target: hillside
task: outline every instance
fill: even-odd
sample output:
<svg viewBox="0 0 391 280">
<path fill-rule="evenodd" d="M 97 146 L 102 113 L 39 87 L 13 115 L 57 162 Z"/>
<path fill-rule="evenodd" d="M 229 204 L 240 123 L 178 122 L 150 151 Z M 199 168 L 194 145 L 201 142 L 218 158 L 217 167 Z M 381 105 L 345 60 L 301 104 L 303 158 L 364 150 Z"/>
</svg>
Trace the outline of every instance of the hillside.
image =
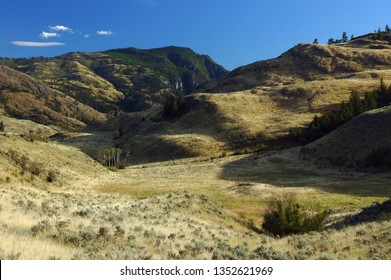
<svg viewBox="0 0 391 280">
<path fill-rule="evenodd" d="M 382 33 L 381 39 L 377 39 L 375 33 L 355 38 L 346 43 L 328 45 L 310 44 L 299 44 L 276 58 L 257 62 L 235 69 L 227 75 L 207 83 L 198 90 L 202 92 L 226 92 L 239 91 L 257 88 L 268 91 L 272 90 L 290 93 L 292 88 L 303 85 L 306 90 L 305 84 L 322 86 L 322 90 L 326 93 L 338 89 L 346 90 L 341 83 L 349 84 L 349 88 L 368 87 L 373 79 L 378 79 L 379 77 L 390 78 L 391 46 L 391 34 Z M 328 87 L 331 81 L 335 83 L 335 87 Z"/>
<path fill-rule="evenodd" d="M 154 162 L 191 157 L 214 157 L 263 150 L 278 149 L 298 144 L 286 138 L 291 128 L 305 127 L 316 115 L 321 115 L 338 107 L 341 102 L 348 100 L 353 89 L 362 94 L 366 91 L 378 88 L 382 76 L 387 84 L 391 79 L 391 69 L 388 62 L 391 57 L 391 49 L 387 46 L 389 37 L 385 36 L 383 40 L 372 40 L 369 35 L 357 38 L 347 43 L 327 46 L 319 45 L 299 45 L 274 60 L 260 62 L 235 70 L 225 76 L 207 83 L 205 87 L 216 85 L 213 90 L 220 93 L 198 93 L 186 97 L 187 111 L 181 118 L 166 118 L 159 109 L 147 110 L 143 112 L 123 115 L 99 126 L 88 127 L 89 137 L 67 136 L 67 142 L 80 147 L 94 157 L 98 157 L 100 152 L 106 147 L 117 146 L 132 153 L 131 162 Z M 290 83 L 274 83 L 272 77 L 289 77 Z M 280 63 L 275 67 L 269 67 L 272 61 Z M 93 147 L 88 146 L 89 141 L 95 141 Z M 221 85 L 221 81 L 226 81 L 226 86 Z M 328 61 L 328 66 L 320 67 Z"/>
<path fill-rule="evenodd" d="M 29 75 L 55 89 L 60 91 L 84 104 L 92 107 L 100 112 L 127 111 L 137 111 L 162 105 L 167 93 L 174 94 L 181 92 L 186 94 L 192 92 L 200 85 L 214 78 L 219 77 L 227 72 L 224 68 L 216 64 L 212 59 L 205 55 L 199 55 L 187 48 L 171 47 L 157 49 L 143 50 L 132 48 L 112 50 L 94 53 L 72 53 L 52 58 L 12 59 L 1 59 L 0 64 L 17 70 Z"/>
<path fill-rule="evenodd" d="M 341 166 L 363 169 L 377 169 L 388 170 L 391 165 L 391 134 L 390 130 L 391 116 L 391 107 L 385 107 L 380 109 L 370 111 L 355 118 L 343 126 L 320 139 L 306 146 L 302 150 L 302 156 L 308 160 L 321 165 Z"/>
<path fill-rule="evenodd" d="M 0 230 L 1 235 L 0 254 L 1 259 L 170 259 L 377 259 L 390 259 L 389 239 L 390 221 L 380 221 L 376 218 L 357 225 L 349 221 L 356 216 L 365 218 L 367 210 L 360 212 L 363 207 L 368 207 L 374 201 L 383 202 L 389 193 L 389 178 L 385 176 L 364 176 L 354 173 L 344 174 L 333 172 L 321 172 L 309 164 L 295 162 L 294 150 L 263 153 L 250 156 L 238 156 L 201 160 L 185 160 L 154 164 L 135 165 L 117 172 L 109 171 L 75 148 L 41 140 L 30 141 L 23 136 L 28 130 L 41 131 L 46 135 L 56 133 L 54 129 L 30 122 L 0 117 L 6 126 L 6 133 L 0 133 L 0 189 L 1 193 Z M 320 203 L 331 210 L 330 223 L 342 220 L 344 227 L 336 229 L 332 227 L 320 232 L 275 238 L 259 230 L 270 197 L 286 194 L 291 192 L 300 193 L 300 201 L 309 205 Z"/>
<path fill-rule="evenodd" d="M 56 125 L 71 130 L 78 130 L 83 128 L 89 123 L 96 121 L 103 121 L 107 119 L 105 115 L 65 94 L 51 88 L 45 84 L 36 80 L 30 76 L 6 67 L 0 67 L 0 109 L 11 116 L 35 121 L 44 124 Z"/>
</svg>

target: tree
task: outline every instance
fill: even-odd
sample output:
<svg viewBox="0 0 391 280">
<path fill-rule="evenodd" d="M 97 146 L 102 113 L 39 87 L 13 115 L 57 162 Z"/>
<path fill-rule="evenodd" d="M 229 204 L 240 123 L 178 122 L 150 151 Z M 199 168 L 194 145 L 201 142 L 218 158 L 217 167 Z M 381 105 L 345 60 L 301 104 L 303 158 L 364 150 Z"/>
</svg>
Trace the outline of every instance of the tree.
<svg viewBox="0 0 391 280">
<path fill-rule="evenodd" d="M 343 32 L 342 38 L 342 42 L 344 43 L 348 41 L 348 37 L 346 32 Z"/>
<path fill-rule="evenodd" d="M 319 44 L 319 43 L 317 38 L 315 38 L 313 42 L 313 44 Z"/>
<path fill-rule="evenodd" d="M 5 126 L 2 120 L 0 123 L 0 132 L 4 132 L 5 128 Z"/>
<path fill-rule="evenodd" d="M 349 101 L 352 105 L 353 106 L 354 116 L 357 116 L 364 112 L 363 107 L 363 103 L 359 96 L 358 92 L 355 90 L 354 89 L 350 96 Z"/>
<path fill-rule="evenodd" d="M 187 108 L 186 109 L 185 97 L 184 99 L 184 95 L 181 91 L 178 96 L 176 101 L 177 105 L 177 109 L 178 113 L 177 114 L 178 116 L 182 116 L 185 112 Z"/>
<path fill-rule="evenodd" d="M 388 24 L 387 24 L 385 28 L 385 32 L 387 33 L 391 33 L 391 29 Z"/>
<path fill-rule="evenodd" d="M 123 152 L 120 148 L 112 147 L 111 148 L 107 148 L 103 150 L 102 155 L 103 160 L 102 164 L 105 166 L 109 167 L 113 167 L 117 166 L 118 167 L 120 163 L 120 159 Z"/>
<path fill-rule="evenodd" d="M 165 116 L 168 117 L 173 116 L 177 110 L 175 97 L 172 94 L 168 93 L 167 93 L 164 105 L 164 107 L 163 111 Z"/>
<path fill-rule="evenodd" d="M 332 38 L 331 38 L 329 39 L 328 40 L 328 45 L 334 44 L 335 42 L 336 41 Z"/>
</svg>

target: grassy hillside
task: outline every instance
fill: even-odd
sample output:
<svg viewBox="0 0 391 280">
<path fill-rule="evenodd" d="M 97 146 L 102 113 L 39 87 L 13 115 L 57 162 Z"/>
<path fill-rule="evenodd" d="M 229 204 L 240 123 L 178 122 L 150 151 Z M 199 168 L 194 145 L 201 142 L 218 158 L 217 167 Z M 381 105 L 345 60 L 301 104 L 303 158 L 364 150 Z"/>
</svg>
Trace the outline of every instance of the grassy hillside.
<svg viewBox="0 0 391 280">
<path fill-rule="evenodd" d="M 286 52 L 277 58 L 253 63 L 234 70 L 225 76 L 210 82 L 200 88 L 200 92 L 226 92 L 239 91 L 254 88 L 277 91 L 286 90 L 303 85 L 309 82 L 314 85 L 321 85 L 324 92 L 342 91 L 346 90 L 343 85 L 348 85 L 350 89 L 370 86 L 374 79 L 379 79 L 379 77 L 390 78 L 389 67 L 391 60 L 391 49 L 389 44 L 391 41 L 391 34 L 383 34 L 382 39 L 378 40 L 372 38 L 374 34 L 370 34 L 353 39 L 346 43 L 329 45 L 309 44 L 299 44 Z M 326 86 L 331 82 L 336 84 L 332 87 Z"/>
<path fill-rule="evenodd" d="M 359 168 L 380 168 L 388 171 L 391 164 L 391 145 L 390 138 L 391 107 L 385 107 L 380 109 L 370 111 L 355 118 L 346 124 L 322 138 L 306 146 L 302 151 L 303 156 L 314 162 L 331 165 L 344 166 Z"/>
<path fill-rule="evenodd" d="M 33 120 L 39 123 L 57 125 L 66 129 L 75 130 L 80 129 L 86 126 L 86 124 L 95 121 L 103 121 L 107 119 L 105 115 L 61 92 L 54 90 L 45 84 L 36 80 L 32 77 L 7 67 L 0 67 L 0 106 L 4 112 L 12 116 L 20 118 Z"/>
<path fill-rule="evenodd" d="M 121 110 L 130 111 L 137 111 L 163 105 L 166 94 L 189 93 L 193 91 L 201 84 L 227 73 L 225 69 L 217 64 L 207 56 L 194 53 L 191 49 L 176 47 L 167 47 L 162 49 L 142 50 L 132 48 L 124 49 L 118 49 L 95 53 L 72 53 L 52 58 L 12 59 L 0 59 L 0 65 L 4 65 L 25 73 L 70 96 L 82 103 L 88 105 L 101 112 L 108 112 Z"/>
</svg>

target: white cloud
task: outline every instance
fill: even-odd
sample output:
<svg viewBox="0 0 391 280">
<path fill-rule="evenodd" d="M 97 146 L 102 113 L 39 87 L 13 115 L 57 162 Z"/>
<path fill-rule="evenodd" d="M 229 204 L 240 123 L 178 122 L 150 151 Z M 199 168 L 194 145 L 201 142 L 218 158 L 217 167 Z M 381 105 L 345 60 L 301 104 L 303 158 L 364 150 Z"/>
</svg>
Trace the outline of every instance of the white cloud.
<svg viewBox="0 0 391 280">
<path fill-rule="evenodd" d="M 44 32 L 44 31 L 38 36 L 43 39 L 47 39 L 53 37 L 59 37 L 61 36 L 57 33 L 53 32 Z"/>
<path fill-rule="evenodd" d="M 60 25 L 56 25 L 54 26 L 49 26 L 49 29 L 53 31 L 71 32 L 72 32 L 72 29 L 68 27 Z"/>
<path fill-rule="evenodd" d="M 89 38 L 90 36 L 91 35 L 88 34 L 84 35 L 84 38 Z"/>
<path fill-rule="evenodd" d="M 97 31 L 95 32 L 99 35 L 106 36 L 112 35 L 116 34 L 114 33 L 110 30 L 100 30 L 102 31 Z"/>
<path fill-rule="evenodd" d="M 21 41 L 12 41 L 11 43 L 14 45 L 22 47 L 48 47 L 57 46 L 61 46 L 65 45 L 64 43 L 56 42 L 39 42 Z"/>
</svg>

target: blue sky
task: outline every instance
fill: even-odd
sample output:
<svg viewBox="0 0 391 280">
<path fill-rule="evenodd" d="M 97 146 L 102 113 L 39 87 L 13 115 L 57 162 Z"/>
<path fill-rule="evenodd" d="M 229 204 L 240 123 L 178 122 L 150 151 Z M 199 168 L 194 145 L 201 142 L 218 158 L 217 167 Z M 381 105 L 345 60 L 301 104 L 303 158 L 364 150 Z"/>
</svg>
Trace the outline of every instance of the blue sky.
<svg viewBox="0 0 391 280">
<path fill-rule="evenodd" d="M 0 30 L 0 57 L 11 57 L 53 56 L 75 51 L 98 51 L 123 47 L 154 48 L 172 45 L 188 47 L 201 54 L 208 54 L 218 63 L 230 70 L 256 61 L 275 57 L 297 44 L 303 42 L 311 43 L 316 36 L 320 43 L 326 43 L 329 38 L 340 38 L 343 31 L 356 35 L 365 34 L 391 23 L 391 1 L 370 1 L 358 0 L 354 1 L 332 0 L 325 1 L 307 0 L 288 1 L 276 0 L 265 1 L 261 0 L 112 0 L 108 1 L 72 0 L 11 0 L 6 0 L 1 3 Z"/>
</svg>

